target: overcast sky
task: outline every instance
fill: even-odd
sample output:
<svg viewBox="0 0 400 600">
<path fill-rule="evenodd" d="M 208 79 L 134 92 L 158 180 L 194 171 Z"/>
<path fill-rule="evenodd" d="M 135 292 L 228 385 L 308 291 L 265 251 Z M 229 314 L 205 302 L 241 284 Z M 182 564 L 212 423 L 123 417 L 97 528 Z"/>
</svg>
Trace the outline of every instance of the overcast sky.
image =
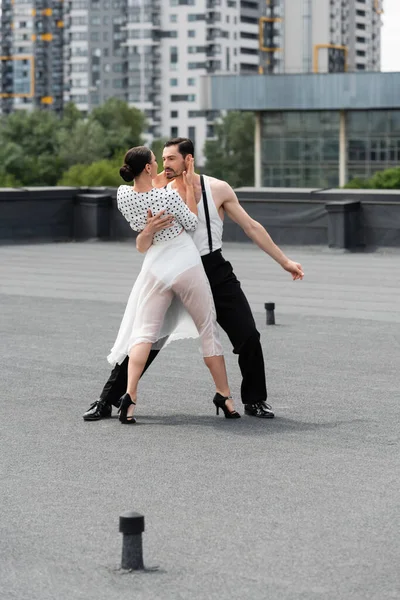
<svg viewBox="0 0 400 600">
<path fill-rule="evenodd" d="M 383 0 L 384 13 L 382 16 L 383 27 L 382 28 L 382 46 L 381 67 L 382 71 L 400 71 L 400 0 Z"/>
</svg>

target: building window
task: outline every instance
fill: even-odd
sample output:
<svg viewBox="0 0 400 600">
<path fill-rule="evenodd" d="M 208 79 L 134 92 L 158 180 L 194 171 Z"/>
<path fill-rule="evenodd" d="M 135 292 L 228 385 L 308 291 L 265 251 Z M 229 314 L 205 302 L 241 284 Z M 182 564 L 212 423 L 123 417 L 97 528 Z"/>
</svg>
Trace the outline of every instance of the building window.
<svg viewBox="0 0 400 600">
<path fill-rule="evenodd" d="M 193 38 L 196 37 L 196 30 L 188 30 L 188 36 L 189 38 Z"/>
<path fill-rule="evenodd" d="M 74 26 L 86 26 L 87 24 L 87 17 L 85 16 L 81 16 L 77 17 L 71 17 L 71 25 Z"/>
<path fill-rule="evenodd" d="M 176 78 L 171 78 L 170 81 L 170 86 L 174 86 L 172 87 L 178 86 L 178 79 Z"/>
<path fill-rule="evenodd" d="M 200 69 L 205 69 L 207 66 L 205 62 L 192 62 L 188 63 L 188 68 L 189 70 Z"/>
<path fill-rule="evenodd" d="M 178 111 L 174 110 L 170 112 L 170 118 L 178 118 Z"/>
<path fill-rule="evenodd" d="M 171 46 L 170 49 L 170 61 L 171 65 L 174 64 L 178 63 L 178 48 L 175 46 Z"/>
<path fill-rule="evenodd" d="M 359 70 L 365 70 L 366 66 L 365 68 L 365 64 L 356 64 L 356 69 Z"/>
<path fill-rule="evenodd" d="M 365 17 L 366 15 L 366 14 L 365 10 L 356 10 L 356 15 L 359 16 Z"/>
<path fill-rule="evenodd" d="M 178 36 L 178 32 L 176 31 L 165 31 L 160 34 L 162 38 L 177 38 Z M 145 37 L 151 37 L 151 32 L 147 32 L 149 33 L 149 35 Z"/>
<path fill-rule="evenodd" d="M 272 112 L 263 114 L 262 141 L 263 178 L 263 185 L 269 187 L 334 187 L 338 186 L 339 138 L 339 113 L 334 111 L 314 111 L 300 112 Z"/>
<path fill-rule="evenodd" d="M 188 21 L 190 22 L 206 20 L 206 16 L 205 13 L 200 13 L 202 14 L 189 14 L 188 17 Z"/>
<path fill-rule="evenodd" d="M 178 16 L 175 14 L 171 14 L 170 17 L 170 22 L 172 23 L 176 23 L 178 20 Z"/>
<path fill-rule="evenodd" d="M 189 102 L 194 102 L 196 101 L 196 97 L 195 95 L 187 94 L 175 94 L 170 96 L 170 101 L 173 102 L 180 102 L 184 101 Z"/>
<path fill-rule="evenodd" d="M 71 101 L 77 104 L 83 103 L 87 103 L 88 101 L 88 96 L 86 95 L 71 95 Z"/>
<path fill-rule="evenodd" d="M 356 41 L 359 43 L 364 43 L 366 42 L 366 38 L 364 37 L 356 37 Z"/>
<path fill-rule="evenodd" d="M 196 129 L 194 126 L 190 126 L 189 128 L 188 126 L 188 137 L 196 146 Z"/>
<path fill-rule="evenodd" d="M 361 57 L 366 56 L 366 52 L 362 50 L 357 50 L 356 53 L 356 55 Z"/>
<path fill-rule="evenodd" d="M 207 50 L 205 46 L 188 46 L 187 50 L 189 54 L 201 53 L 205 53 L 206 51 Z"/>
<path fill-rule="evenodd" d="M 194 118 L 205 117 L 206 115 L 206 111 L 202 110 L 196 110 L 190 111 L 189 109 L 188 114 L 188 118 Z"/>
<path fill-rule="evenodd" d="M 170 137 L 173 138 L 177 138 L 178 136 L 178 127 L 174 126 L 173 125 L 170 129 Z"/>
<path fill-rule="evenodd" d="M 188 86 L 194 86 L 196 85 L 196 81 L 195 78 L 188 78 L 187 83 Z"/>
<path fill-rule="evenodd" d="M 70 40 L 73 41 L 85 41 L 88 39 L 87 36 L 87 32 L 71 32 L 70 35 Z"/>
</svg>

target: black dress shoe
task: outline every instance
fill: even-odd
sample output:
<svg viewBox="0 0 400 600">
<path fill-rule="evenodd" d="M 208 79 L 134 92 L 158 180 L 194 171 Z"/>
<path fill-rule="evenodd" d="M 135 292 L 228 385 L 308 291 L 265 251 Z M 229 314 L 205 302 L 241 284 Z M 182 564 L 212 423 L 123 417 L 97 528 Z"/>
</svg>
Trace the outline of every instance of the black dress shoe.
<svg viewBox="0 0 400 600">
<path fill-rule="evenodd" d="M 264 402 L 260 402 L 255 404 L 246 404 L 244 407 L 244 411 L 246 415 L 253 416 L 260 418 L 270 418 L 268 419 L 274 418 L 274 414 L 271 409 L 271 407 Z"/>
<path fill-rule="evenodd" d="M 100 420 L 106 418 L 110 418 L 112 413 L 112 407 L 103 400 L 100 399 L 95 401 L 83 415 L 83 419 L 86 421 L 95 421 Z"/>
</svg>

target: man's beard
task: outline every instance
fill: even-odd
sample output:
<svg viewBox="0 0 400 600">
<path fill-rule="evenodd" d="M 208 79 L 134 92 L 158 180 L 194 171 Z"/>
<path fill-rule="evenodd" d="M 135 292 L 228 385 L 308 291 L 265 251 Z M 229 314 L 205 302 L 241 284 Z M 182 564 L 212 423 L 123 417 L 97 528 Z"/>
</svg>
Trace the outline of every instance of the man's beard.
<svg viewBox="0 0 400 600">
<path fill-rule="evenodd" d="M 172 179 L 176 178 L 180 176 L 182 176 L 183 171 L 181 172 L 177 172 L 173 170 L 168 171 L 170 172 L 165 172 L 165 175 L 167 179 Z"/>
</svg>

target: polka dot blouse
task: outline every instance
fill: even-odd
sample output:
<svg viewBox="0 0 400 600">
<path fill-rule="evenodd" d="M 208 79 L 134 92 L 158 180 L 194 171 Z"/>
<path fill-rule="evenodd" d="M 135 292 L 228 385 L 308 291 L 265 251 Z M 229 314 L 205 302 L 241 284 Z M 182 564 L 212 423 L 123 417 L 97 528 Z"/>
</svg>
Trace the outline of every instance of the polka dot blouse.
<svg viewBox="0 0 400 600">
<path fill-rule="evenodd" d="M 149 208 L 152 212 L 153 216 L 162 210 L 165 210 L 165 215 L 172 215 L 175 217 L 171 226 L 154 234 L 153 241 L 154 244 L 170 240 L 178 236 L 181 232 L 183 228 L 188 231 L 195 231 L 198 223 L 197 216 L 191 212 L 177 192 L 167 189 L 161 189 L 153 188 L 150 192 L 138 193 L 133 190 L 131 186 L 122 185 L 118 188 L 117 197 L 118 208 L 130 225 L 133 230 L 140 232 L 144 229 L 147 223 L 147 212 Z"/>
</svg>

